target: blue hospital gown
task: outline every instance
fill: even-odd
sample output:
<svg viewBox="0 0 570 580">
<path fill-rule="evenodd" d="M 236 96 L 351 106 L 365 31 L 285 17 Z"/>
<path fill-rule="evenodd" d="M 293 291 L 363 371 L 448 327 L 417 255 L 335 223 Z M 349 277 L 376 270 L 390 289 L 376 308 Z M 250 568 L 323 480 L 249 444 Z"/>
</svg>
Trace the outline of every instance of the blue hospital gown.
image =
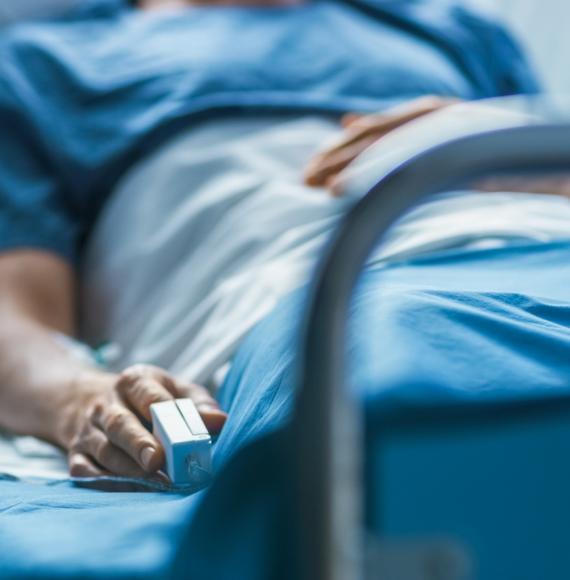
<svg viewBox="0 0 570 580">
<path fill-rule="evenodd" d="M 428 94 L 455 96 L 470 99 L 536 91 L 537 83 L 517 45 L 502 27 L 448 0 L 433 0 L 420 2 L 368 0 L 317 0 L 298 7 L 278 8 L 193 7 L 181 13 L 148 14 L 132 9 L 125 1 L 92 1 L 76 14 L 57 22 L 21 25 L 2 31 L 0 42 L 0 251 L 30 246 L 50 251 L 76 262 L 83 243 L 114 185 L 128 168 L 181 129 L 215 114 L 254 114 L 258 111 L 318 112 L 377 111 L 395 102 Z"/>
</svg>

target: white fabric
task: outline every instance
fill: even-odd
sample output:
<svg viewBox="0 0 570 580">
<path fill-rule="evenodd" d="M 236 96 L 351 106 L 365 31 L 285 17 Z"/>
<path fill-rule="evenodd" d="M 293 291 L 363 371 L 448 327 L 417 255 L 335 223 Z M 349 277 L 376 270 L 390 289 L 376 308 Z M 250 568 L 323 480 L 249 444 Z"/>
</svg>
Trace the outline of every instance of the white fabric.
<svg viewBox="0 0 570 580">
<path fill-rule="evenodd" d="M 153 362 L 195 381 L 206 382 L 228 361 L 246 333 L 287 293 L 307 280 L 322 244 L 354 200 L 353 196 L 340 200 L 331 198 L 326 191 L 302 185 L 302 170 L 315 150 L 338 136 L 338 124 L 326 118 L 308 117 L 296 119 L 279 117 L 215 120 L 186 132 L 134 169 L 120 185 L 93 235 L 87 258 L 84 310 L 88 337 L 118 341 L 124 353 L 117 362 L 118 367 L 142 361 Z M 407 257 L 423 252 L 488 240 L 523 238 L 545 240 L 569 237 L 570 203 L 564 198 L 523 194 L 474 194 L 441 198 L 410 213 L 392 233 L 374 260 Z M 419 122 L 406 129 L 417 147 L 433 138 L 434 125 Z M 396 132 L 375 149 L 379 176 L 392 162 L 381 163 L 383 150 L 388 155 L 401 139 Z M 441 116 L 434 129 L 445 124 Z"/>
<path fill-rule="evenodd" d="M 33 437 L 13 437 L 0 435 L 0 478 L 5 474 L 19 478 L 33 480 L 37 478 L 44 480 L 62 479 L 68 477 L 67 464 L 64 454 L 58 449 Z"/>
<path fill-rule="evenodd" d="M 570 20 L 570 2 L 563 0 L 463 0 L 464 3 L 489 10 L 494 18 L 501 17 L 508 26 L 517 36 L 544 85 L 547 92 L 563 93 L 570 94 L 570 76 L 568 72 L 567 56 L 570 51 L 570 36 L 567 31 Z"/>
<path fill-rule="evenodd" d="M 336 123 L 323 119 L 289 119 L 277 118 L 220 119 L 189 130 L 129 173 L 116 191 L 92 237 L 85 261 L 84 319 L 88 338 L 109 339 L 122 346 L 123 355 L 116 363 L 119 368 L 140 361 L 153 362 L 201 383 L 227 362 L 246 332 L 276 305 L 277 300 L 306 278 L 306 270 L 313 263 L 316 252 L 348 204 L 346 200 L 334 201 L 322 190 L 309 189 L 302 184 L 302 169 L 317 145 L 336 133 Z"/>
</svg>

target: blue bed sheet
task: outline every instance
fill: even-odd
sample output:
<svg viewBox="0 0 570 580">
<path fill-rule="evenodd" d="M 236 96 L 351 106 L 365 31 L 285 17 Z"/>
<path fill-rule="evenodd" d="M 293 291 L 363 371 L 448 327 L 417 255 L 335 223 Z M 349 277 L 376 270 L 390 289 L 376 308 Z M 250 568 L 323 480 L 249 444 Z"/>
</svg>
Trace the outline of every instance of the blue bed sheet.
<svg viewBox="0 0 570 580">
<path fill-rule="evenodd" d="M 161 577 L 254 579 L 267 577 L 269 570 L 284 578 L 294 578 L 297 563 L 292 548 L 295 525 L 287 499 L 291 489 L 290 459 L 284 426 L 288 421 L 294 394 L 296 346 L 306 289 L 289 296 L 252 332 L 239 351 L 221 393 L 223 406 L 231 412 L 229 421 L 213 453 L 218 476 L 212 487 L 191 497 L 163 494 L 120 494 L 80 490 L 65 484 L 53 487 L 33 486 L 15 482 L 0 482 L 0 569 L 2 578 L 51 577 L 82 578 L 155 578 Z M 570 394 L 570 241 L 547 244 L 520 244 L 493 250 L 457 250 L 384 267 L 368 268 L 361 278 L 352 308 L 349 346 L 350 370 L 349 385 L 364 403 L 369 424 L 367 431 L 367 457 L 372 466 L 380 452 L 381 427 L 386 418 L 397 416 L 403 409 L 477 404 Z M 393 486 L 407 491 L 423 487 L 422 479 L 404 477 Z M 370 527 L 386 526 L 389 513 L 379 517 L 373 512 L 368 517 Z M 468 443 L 455 449 L 476 464 L 478 456 Z M 563 453 L 570 438 L 558 437 L 553 454 Z M 481 487 L 481 480 L 474 478 L 457 485 Z M 542 493 L 540 476 L 527 478 Z M 430 456 L 409 447 L 409 456 Z M 505 488 L 516 496 L 517 487 L 510 481 Z M 569 473 L 558 480 L 560 487 L 570 481 Z M 545 497 L 541 510 L 554 509 Z M 449 478 L 462 470 L 455 467 L 445 477 Z M 486 448 L 498 447 L 490 436 Z M 426 489 L 435 484 L 425 475 Z M 521 481 L 519 470 L 512 473 Z"/>
<path fill-rule="evenodd" d="M 570 371 L 570 246 L 570 242 L 551 244 L 517 244 L 507 248 L 487 250 L 457 250 L 367 270 L 361 278 L 352 309 L 349 346 L 350 385 L 365 398 L 369 415 L 395 412 L 400 407 L 436 405 L 518 399 L 527 396 L 535 397 L 540 383 L 540 396 L 554 395 L 568 386 Z M 287 299 L 251 335 L 239 352 L 222 392 L 222 403 L 234 416 L 218 443 L 215 457 L 219 466 L 233 454 L 236 440 L 242 444 L 263 432 L 275 429 L 291 404 L 297 336 L 305 296 L 302 290 Z"/>
</svg>

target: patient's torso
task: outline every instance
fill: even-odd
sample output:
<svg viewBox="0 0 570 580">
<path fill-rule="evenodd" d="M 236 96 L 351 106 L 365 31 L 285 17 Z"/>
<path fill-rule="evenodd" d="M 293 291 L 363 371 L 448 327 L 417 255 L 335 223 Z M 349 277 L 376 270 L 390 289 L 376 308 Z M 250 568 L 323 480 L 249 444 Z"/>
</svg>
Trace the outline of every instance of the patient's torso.
<svg viewBox="0 0 570 580">
<path fill-rule="evenodd" d="M 86 336 L 93 341 L 110 340 L 119 344 L 123 354 L 114 362 L 118 368 L 141 361 L 156 363 L 197 382 L 208 380 L 229 361 L 245 334 L 274 307 L 280 298 L 306 281 L 324 243 L 355 199 L 334 199 L 325 190 L 306 187 L 302 182 L 303 168 L 316 150 L 338 135 L 338 122 L 330 117 L 258 116 L 214 120 L 187 131 L 131 171 L 121 182 L 94 232 L 86 254 L 83 305 Z M 499 243 L 519 237 L 548 240 L 567 233 L 570 220 L 570 203 L 566 200 L 520 194 L 495 194 L 491 197 L 475 193 L 444 197 L 416 209 L 403 218 L 374 256 L 373 261 L 402 258 L 459 245 Z"/>
<path fill-rule="evenodd" d="M 297 118 L 283 116 L 217 120 L 189 130 L 130 172 L 117 188 L 95 231 L 86 254 L 84 311 L 87 336 L 95 340 L 112 339 L 124 349 L 119 366 L 142 360 L 161 365 L 197 381 L 207 378 L 227 361 L 246 332 L 275 305 L 279 298 L 303 281 L 317 251 L 348 204 L 346 200 L 333 200 L 324 190 L 307 188 L 302 182 L 302 168 L 318 146 L 337 133 L 337 122 L 327 118 Z"/>
</svg>

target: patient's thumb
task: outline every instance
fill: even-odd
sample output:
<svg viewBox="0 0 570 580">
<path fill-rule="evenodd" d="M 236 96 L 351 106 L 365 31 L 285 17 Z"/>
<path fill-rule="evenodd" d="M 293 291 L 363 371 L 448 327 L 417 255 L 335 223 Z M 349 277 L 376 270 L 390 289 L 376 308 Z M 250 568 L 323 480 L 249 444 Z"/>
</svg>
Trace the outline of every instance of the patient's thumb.
<svg viewBox="0 0 570 580">
<path fill-rule="evenodd" d="M 197 409 L 201 416 L 210 434 L 216 434 L 221 431 L 227 419 L 227 414 L 218 407 L 207 404 L 197 405 Z"/>
</svg>

